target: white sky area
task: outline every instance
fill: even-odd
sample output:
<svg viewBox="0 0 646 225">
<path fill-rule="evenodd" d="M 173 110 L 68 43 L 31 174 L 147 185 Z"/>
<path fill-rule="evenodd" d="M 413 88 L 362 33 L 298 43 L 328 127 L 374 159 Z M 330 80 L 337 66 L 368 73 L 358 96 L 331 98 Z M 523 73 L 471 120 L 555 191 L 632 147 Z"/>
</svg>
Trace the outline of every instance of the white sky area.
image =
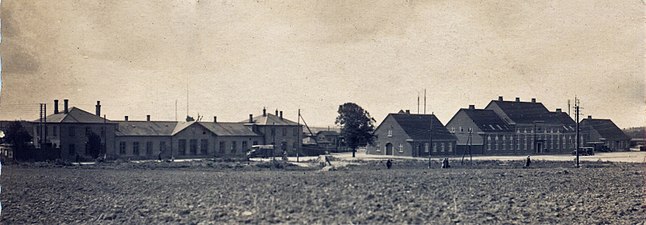
<svg viewBox="0 0 646 225">
<path fill-rule="evenodd" d="M 0 94 L 0 119 L 37 119 L 40 102 L 48 103 L 49 112 L 53 111 L 53 100 L 68 98 L 71 105 L 93 112 L 96 101 L 100 100 L 109 119 L 121 120 L 126 115 L 135 120 L 144 120 L 148 113 L 155 120 L 175 120 L 175 100 L 180 120 L 186 117 L 186 85 L 190 90 L 190 114 L 195 117 L 200 113 L 207 121 L 218 115 L 218 121 L 243 121 L 251 114 L 258 115 L 265 106 L 269 111 L 282 110 L 287 118 L 295 121 L 298 108 L 310 126 L 333 126 L 338 106 L 346 102 L 355 102 L 367 110 L 379 122 L 389 113 L 407 109 L 417 113 L 417 96 L 427 88 L 427 113 L 434 112 L 444 124 L 460 109 L 474 103 L 480 109 L 500 95 L 511 101 L 518 96 L 525 102 L 534 97 L 552 111 L 557 107 L 567 111 L 567 100 L 580 96 L 584 116 L 612 119 L 621 128 L 646 125 L 644 54 L 644 4 L 638 0 L 615 1 L 595 0 L 559 1 L 413 1 L 223 1 L 173 0 L 123 2 L 119 1 L 81 2 L 72 0 L 46 1 L 4 0 L 2 4 L 2 88 Z"/>
</svg>

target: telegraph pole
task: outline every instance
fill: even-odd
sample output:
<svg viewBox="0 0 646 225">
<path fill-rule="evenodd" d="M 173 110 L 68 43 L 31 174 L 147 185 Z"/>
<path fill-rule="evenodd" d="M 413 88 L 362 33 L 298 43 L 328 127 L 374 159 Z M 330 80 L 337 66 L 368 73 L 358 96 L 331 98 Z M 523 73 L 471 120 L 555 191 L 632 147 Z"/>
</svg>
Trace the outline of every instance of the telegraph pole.
<svg viewBox="0 0 646 225">
<path fill-rule="evenodd" d="M 301 112 L 300 114 L 300 109 L 298 109 L 297 124 L 297 140 L 298 142 L 296 155 L 297 157 L 297 162 L 299 162 L 299 156 L 300 150 L 302 143 L 302 138 L 301 140 L 300 136 L 302 132 L 300 132 L 300 118 Z"/>
<path fill-rule="evenodd" d="M 576 128 L 576 132 L 575 149 L 576 157 L 575 161 L 576 163 L 576 167 L 579 168 L 580 167 L 579 154 L 579 140 L 580 132 L 579 123 L 580 105 L 579 99 L 575 97 L 575 110 Z"/>
<path fill-rule="evenodd" d="M 433 128 L 433 119 L 431 115 L 430 120 L 431 118 L 430 123 L 429 141 L 428 158 L 428 168 L 430 169 L 432 167 L 431 164 L 431 154 L 432 150 L 433 134 L 432 136 Z"/>
</svg>

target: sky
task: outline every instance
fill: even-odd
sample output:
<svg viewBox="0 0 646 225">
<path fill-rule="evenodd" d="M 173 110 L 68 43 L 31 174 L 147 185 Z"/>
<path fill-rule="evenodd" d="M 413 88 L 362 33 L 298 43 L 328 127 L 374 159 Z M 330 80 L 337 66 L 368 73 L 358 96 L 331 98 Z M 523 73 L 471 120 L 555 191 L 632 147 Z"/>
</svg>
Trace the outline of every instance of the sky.
<svg viewBox="0 0 646 225">
<path fill-rule="evenodd" d="M 2 34 L 0 53 L 2 60 L 2 88 L 0 92 L 0 119 L 37 119 L 39 103 L 47 103 L 51 113 L 54 99 L 70 99 L 70 105 L 93 112 L 97 100 L 101 100 L 103 113 L 110 119 L 144 120 L 148 113 L 155 120 L 174 120 L 176 109 L 180 121 L 188 112 L 192 116 L 203 115 L 206 121 L 217 115 L 219 121 L 243 121 L 251 114 L 258 115 L 265 106 L 269 111 L 282 110 L 288 119 L 295 120 L 299 108 L 308 126 L 334 126 L 338 106 L 346 102 L 355 102 L 368 111 L 378 121 L 401 109 L 417 112 L 417 97 L 427 90 L 427 112 L 436 114 L 444 124 L 460 109 L 472 104 L 481 109 L 499 96 L 512 100 L 518 96 L 524 101 L 535 98 L 551 110 L 562 108 L 567 112 L 567 101 L 576 95 L 581 99 L 582 113 L 597 118 L 610 118 L 621 128 L 646 125 L 644 2 L 637 0 L 615 1 L 601 0 L 549 1 L 448 1 L 442 0 L 342 1 L 292 1 L 170 0 L 81 2 L 74 0 L 46 1 L 3 0 L 1 4 Z"/>
</svg>

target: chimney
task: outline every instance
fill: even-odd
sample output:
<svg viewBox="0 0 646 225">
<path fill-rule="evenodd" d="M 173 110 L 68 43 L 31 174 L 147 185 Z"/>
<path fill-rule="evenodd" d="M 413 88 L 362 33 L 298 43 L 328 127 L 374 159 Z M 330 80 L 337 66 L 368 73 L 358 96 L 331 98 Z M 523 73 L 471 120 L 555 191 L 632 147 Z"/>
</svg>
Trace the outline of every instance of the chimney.
<svg viewBox="0 0 646 225">
<path fill-rule="evenodd" d="M 410 114 L 410 110 L 406 109 L 408 110 L 405 110 L 406 114 Z"/>
<path fill-rule="evenodd" d="M 151 117 L 150 115 L 146 115 L 146 121 L 150 121 Z"/>
<path fill-rule="evenodd" d="M 520 102 L 520 98 L 518 97 L 516 97 L 515 100 L 515 102 Z"/>
<path fill-rule="evenodd" d="M 281 121 L 283 118 L 283 111 L 281 111 L 279 112 L 280 116 Z"/>
<path fill-rule="evenodd" d="M 275 112 L 275 115 L 278 116 L 278 110 L 276 108 Z"/>
<path fill-rule="evenodd" d="M 590 115 L 588 115 L 588 119 L 590 119 L 591 121 L 592 117 L 591 115 Z"/>
<path fill-rule="evenodd" d="M 503 96 L 499 96 L 498 99 L 498 101 L 503 101 Z"/>
<path fill-rule="evenodd" d="M 249 123 L 253 123 L 253 114 L 249 114 Z"/>
<path fill-rule="evenodd" d="M 266 109 L 267 108 L 263 107 L 263 112 L 262 110 L 263 114 L 261 115 L 266 116 Z"/>
<path fill-rule="evenodd" d="M 128 116 L 125 116 L 124 119 L 126 121 L 128 121 Z"/>
<path fill-rule="evenodd" d="M 469 105 L 469 108 L 467 109 L 475 109 L 475 105 Z"/>
<path fill-rule="evenodd" d="M 536 98 L 531 98 L 531 102 L 534 103 L 536 103 Z"/>
<path fill-rule="evenodd" d="M 217 116 L 214 116 L 213 118 L 213 122 L 216 123 L 217 123 Z"/>
<path fill-rule="evenodd" d="M 556 108 L 556 112 L 562 112 L 562 109 L 560 108 Z"/>
<path fill-rule="evenodd" d="M 69 101 L 68 99 L 64 99 L 64 113 L 67 114 L 68 112 L 68 105 Z"/>
<path fill-rule="evenodd" d="M 97 101 L 97 103 L 95 107 L 96 108 L 95 112 L 96 110 L 96 116 L 99 116 L 100 118 L 101 114 L 101 106 L 100 101 Z"/>
<path fill-rule="evenodd" d="M 57 99 L 55 99 L 54 102 L 54 114 L 59 114 L 59 110 L 58 105 L 59 100 Z"/>
</svg>

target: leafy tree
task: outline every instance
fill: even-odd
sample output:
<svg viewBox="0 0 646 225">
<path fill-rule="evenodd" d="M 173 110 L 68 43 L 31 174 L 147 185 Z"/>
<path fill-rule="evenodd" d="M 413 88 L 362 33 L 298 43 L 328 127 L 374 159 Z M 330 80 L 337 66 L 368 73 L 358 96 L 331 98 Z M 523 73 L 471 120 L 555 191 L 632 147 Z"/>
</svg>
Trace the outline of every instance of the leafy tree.
<svg viewBox="0 0 646 225">
<path fill-rule="evenodd" d="M 94 132 L 90 132 L 86 135 L 87 137 L 87 141 L 86 145 L 87 145 L 88 154 L 93 158 L 97 159 L 102 152 L 102 150 L 101 137 L 95 133 Z"/>
<path fill-rule="evenodd" d="M 365 146 L 374 142 L 374 122 L 377 122 L 370 115 L 370 114 L 361 107 L 354 103 L 349 102 L 339 106 L 338 113 L 339 114 L 336 119 L 335 124 L 341 126 L 341 135 L 344 139 L 346 146 L 352 149 L 352 157 L 355 157 L 357 147 Z"/>
<path fill-rule="evenodd" d="M 22 125 L 19 121 L 14 121 L 9 124 L 7 129 L 5 132 L 4 142 L 13 145 L 14 149 L 17 151 L 29 149 L 33 147 L 32 140 L 33 142 L 33 138 L 30 134 Z"/>
</svg>

